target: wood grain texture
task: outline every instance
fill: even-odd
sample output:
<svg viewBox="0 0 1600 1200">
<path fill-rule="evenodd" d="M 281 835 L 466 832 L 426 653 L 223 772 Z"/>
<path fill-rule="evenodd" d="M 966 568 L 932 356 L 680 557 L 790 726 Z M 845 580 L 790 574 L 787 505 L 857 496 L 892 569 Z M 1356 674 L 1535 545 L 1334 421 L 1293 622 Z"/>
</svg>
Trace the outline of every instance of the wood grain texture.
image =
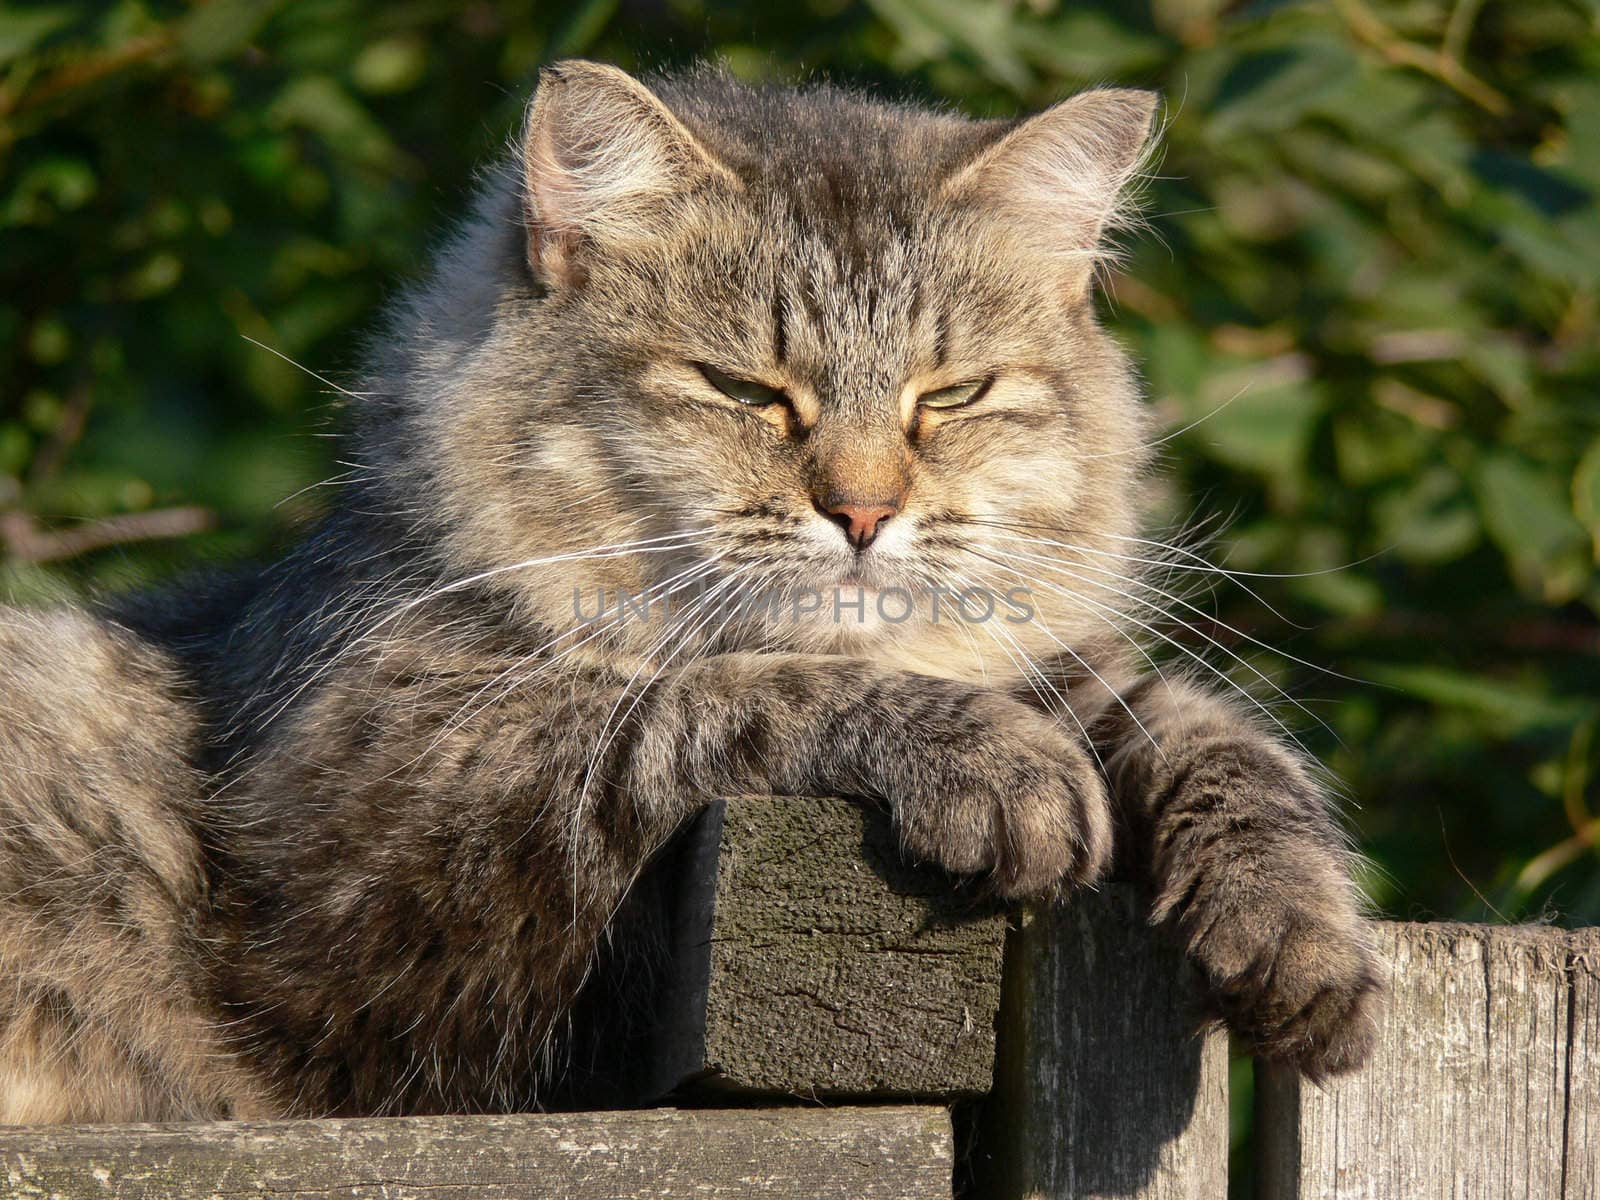
<svg viewBox="0 0 1600 1200">
<path fill-rule="evenodd" d="M 911 1200 L 951 1196 L 952 1140 L 948 1112 L 939 1107 L 880 1107 L 864 1109 L 663 1110 L 542 1116 L 400 1118 L 367 1120 L 83 1127 L 0 1128 L 0 1197 L 36 1200 L 153 1200 L 293 1197 L 297 1200 L 501 1200 L 611 1200 L 617 1198 L 773 1196 L 790 1200 Z"/>
<path fill-rule="evenodd" d="M 991 1085 L 1005 930 L 1003 910 L 960 888 L 948 873 L 904 862 L 883 810 L 834 798 L 746 797 L 728 800 L 700 829 L 699 863 L 687 871 L 701 886 L 680 905 L 677 989 L 662 1025 L 663 1085 L 695 1079 L 703 1089 L 835 1099 L 905 1097 L 945 1099 L 986 1092 Z"/>
<path fill-rule="evenodd" d="M 1219 1032 L 1198 1032 L 1189 989 L 1189 968 L 1181 953 L 1158 940 L 1143 920 L 1143 907 L 1132 890 L 1114 887 L 1027 914 L 1008 951 L 997 1092 L 987 1120 L 986 1153 L 994 1165 L 990 1186 L 994 1196 L 1070 1200 L 1110 1197 L 1156 1200 L 1209 1200 L 1226 1196 L 1229 1140 L 1227 1038 Z"/>
<path fill-rule="evenodd" d="M 1565 1197 L 1575 1200 L 1600 1200 L 1600 929 L 1591 929 L 1569 940 L 1568 974 L 1571 1036 L 1568 1049 L 1565 1161 Z"/>
<path fill-rule="evenodd" d="M 1600 1047 L 1596 1034 L 1600 930 L 1569 932 L 1554 929 L 1442 925 L 1382 925 L 1380 945 L 1390 969 L 1392 992 L 1379 1047 L 1365 1070 L 1320 1088 L 1270 1069 L 1258 1090 L 1258 1133 L 1263 1194 L 1269 1200 L 1340 1198 L 1595 1200 Z"/>
</svg>

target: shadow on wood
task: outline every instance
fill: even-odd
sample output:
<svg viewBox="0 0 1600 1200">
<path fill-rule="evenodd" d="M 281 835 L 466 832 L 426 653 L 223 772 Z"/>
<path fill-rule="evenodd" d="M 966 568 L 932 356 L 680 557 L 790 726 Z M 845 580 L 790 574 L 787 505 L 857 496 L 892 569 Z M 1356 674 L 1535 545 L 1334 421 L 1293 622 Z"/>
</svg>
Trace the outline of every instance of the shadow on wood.
<svg viewBox="0 0 1600 1200">
<path fill-rule="evenodd" d="M 1143 907 L 1131 888 L 1110 887 L 1099 893 L 1076 895 L 1045 911 L 1029 912 L 1008 949 L 998 1078 L 986 1122 L 984 1195 L 1064 1200 L 1110 1197 L 1170 1200 L 1226 1197 L 1229 1138 L 1227 1037 L 1220 1032 L 1197 1033 L 1188 987 L 1189 968 L 1181 952 L 1162 942 L 1143 920 Z"/>
</svg>

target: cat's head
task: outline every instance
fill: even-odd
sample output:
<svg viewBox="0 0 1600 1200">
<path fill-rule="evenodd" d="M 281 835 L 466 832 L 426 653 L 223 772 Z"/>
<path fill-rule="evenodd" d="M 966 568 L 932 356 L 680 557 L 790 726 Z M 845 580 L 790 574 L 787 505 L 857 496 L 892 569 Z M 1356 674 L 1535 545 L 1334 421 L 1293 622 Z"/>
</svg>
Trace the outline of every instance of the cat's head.
<svg viewBox="0 0 1600 1200">
<path fill-rule="evenodd" d="M 1092 283 L 1147 142 L 1155 97 L 1138 91 L 1091 90 L 1022 121 L 978 121 L 831 89 L 755 89 L 708 71 L 646 85 L 609 66 L 569 61 L 544 72 L 509 173 L 491 187 L 480 214 L 398 325 L 399 357 L 385 385 L 423 400 L 395 418 L 412 436 L 389 439 L 426 479 L 451 557 L 464 571 L 491 571 L 539 622 L 570 627 L 580 614 L 613 619 L 617 591 L 700 604 L 696 641 L 721 628 L 723 643 L 874 653 L 958 674 L 1105 633 L 1135 521 L 1144 442 L 1141 406 L 1125 359 L 1094 319 Z M 605 633 L 640 647 L 667 631 L 633 616 Z M 947 593 L 1009 597 L 981 622 Z M 1060 555 L 1073 546 L 1071 575 L 1035 560 Z"/>
</svg>

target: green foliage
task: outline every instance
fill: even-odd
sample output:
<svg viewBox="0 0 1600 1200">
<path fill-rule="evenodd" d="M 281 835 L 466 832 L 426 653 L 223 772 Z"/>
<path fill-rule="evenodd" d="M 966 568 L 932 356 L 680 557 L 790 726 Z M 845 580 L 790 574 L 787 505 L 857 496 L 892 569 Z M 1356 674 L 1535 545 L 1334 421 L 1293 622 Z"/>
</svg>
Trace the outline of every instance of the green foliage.
<svg viewBox="0 0 1600 1200">
<path fill-rule="evenodd" d="M 1221 588 L 1193 624 L 1300 697 L 1328 726 L 1305 735 L 1348 785 L 1377 900 L 1396 913 L 1600 920 L 1593 779 L 1600 756 L 1600 309 L 1600 42 L 1593 0 L 1343 0 L 1329 4 L 1159 0 L 1147 5 L 985 0 L 504 4 L 119 0 L 111 5 L 9 4 L 0 23 L 0 588 L 28 600 L 157 578 L 196 558 L 265 552 L 320 503 L 315 483 L 339 472 L 323 430 L 337 396 L 287 360 L 348 380 L 360 331 L 461 205 L 474 169 L 514 130 L 532 73 L 550 58 L 583 53 L 637 69 L 715 53 L 745 75 L 790 80 L 817 72 L 1002 116 L 1104 81 L 1160 88 L 1168 98 L 1165 152 L 1149 188 L 1150 227 L 1108 289 L 1111 321 L 1143 360 L 1181 497 L 1230 519 L 1215 551 L 1235 570 L 1293 575 L 1246 580 L 1283 619 L 1236 585 Z M 1361 682 L 1313 672 L 1236 635 L 1229 626 Z M 1174 497 L 1166 516 L 1175 528 L 1192 509 Z"/>
</svg>

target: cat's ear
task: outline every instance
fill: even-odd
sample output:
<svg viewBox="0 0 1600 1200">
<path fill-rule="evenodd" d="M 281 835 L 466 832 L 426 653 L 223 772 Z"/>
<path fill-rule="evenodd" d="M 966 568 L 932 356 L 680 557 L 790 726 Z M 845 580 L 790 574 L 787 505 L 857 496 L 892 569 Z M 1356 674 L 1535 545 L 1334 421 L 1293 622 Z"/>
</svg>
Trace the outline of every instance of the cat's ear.
<svg viewBox="0 0 1600 1200">
<path fill-rule="evenodd" d="M 522 143 L 529 262 L 538 276 L 557 285 L 582 277 L 577 257 L 586 244 L 601 249 L 648 237 L 669 200 L 715 178 L 734 185 L 734 177 L 648 88 L 616 67 L 580 60 L 568 60 L 544 69 L 528 111 Z"/>
<path fill-rule="evenodd" d="M 962 166 L 945 182 L 944 191 L 950 198 L 978 201 L 1005 219 L 1021 224 L 1029 241 L 1042 252 L 1086 269 L 1103 253 L 1104 238 L 1126 215 L 1127 191 L 1144 162 L 1158 97 L 1152 92 L 1125 89 L 1099 89 L 1082 93 L 1017 123 Z"/>
</svg>

